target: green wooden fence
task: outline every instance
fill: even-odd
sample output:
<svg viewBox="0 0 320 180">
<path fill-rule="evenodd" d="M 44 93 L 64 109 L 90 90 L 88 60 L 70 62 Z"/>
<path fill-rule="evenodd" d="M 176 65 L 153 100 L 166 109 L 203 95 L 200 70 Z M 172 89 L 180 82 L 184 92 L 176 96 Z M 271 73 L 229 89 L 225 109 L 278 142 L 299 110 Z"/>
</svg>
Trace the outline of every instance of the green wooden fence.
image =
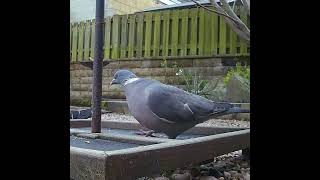
<svg viewBox="0 0 320 180">
<path fill-rule="evenodd" d="M 235 32 L 228 27 L 223 18 L 214 13 L 201 8 L 191 8 L 193 9 L 169 10 L 140 13 L 125 15 L 116 15 L 105 19 L 104 32 L 104 59 L 128 59 L 139 58 L 158 57 L 179 56 L 183 57 L 188 56 L 198 56 L 231 55 L 248 55 L 250 49 L 248 44 L 238 38 Z M 88 61 L 93 60 L 94 54 L 94 36 L 95 20 L 88 20 L 88 21 L 70 24 L 70 37 L 71 61 Z M 243 7 L 236 7 L 236 12 L 245 23 L 249 26 L 249 19 Z"/>
</svg>

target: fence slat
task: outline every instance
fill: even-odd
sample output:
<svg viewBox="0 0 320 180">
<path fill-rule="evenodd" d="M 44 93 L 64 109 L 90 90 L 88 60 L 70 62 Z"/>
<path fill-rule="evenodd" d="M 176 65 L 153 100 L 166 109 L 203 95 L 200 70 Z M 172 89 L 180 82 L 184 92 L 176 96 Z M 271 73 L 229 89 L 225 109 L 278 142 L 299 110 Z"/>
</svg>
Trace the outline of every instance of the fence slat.
<svg viewBox="0 0 320 180">
<path fill-rule="evenodd" d="M 109 17 L 108 16 L 105 20 L 105 36 L 104 51 L 104 59 L 109 59 L 110 57 L 110 37 L 111 33 L 110 35 L 111 31 L 111 18 Z"/>
<path fill-rule="evenodd" d="M 237 52 L 237 35 L 231 28 L 230 33 L 230 54 L 236 54 Z"/>
<path fill-rule="evenodd" d="M 202 8 L 200 8 L 199 11 L 199 32 L 197 33 L 199 33 L 198 37 L 199 35 L 198 48 L 198 55 L 204 55 L 204 50 L 205 34 L 205 12 L 206 10 Z"/>
<path fill-rule="evenodd" d="M 95 60 L 94 59 L 94 51 L 95 47 L 94 49 L 95 43 L 95 20 L 92 20 L 91 25 L 91 42 L 90 53 L 91 61 Z"/>
<path fill-rule="evenodd" d="M 227 26 L 225 22 L 223 17 L 222 16 L 218 17 L 220 18 L 220 31 L 219 38 L 220 36 L 219 43 L 219 54 L 226 54 L 226 26 Z"/>
<path fill-rule="evenodd" d="M 211 49 L 210 47 L 211 51 L 211 54 L 217 54 L 218 44 L 218 35 L 219 37 L 218 30 L 218 15 L 215 13 L 211 12 Z"/>
<path fill-rule="evenodd" d="M 72 35 L 73 34 L 72 49 L 72 56 L 71 60 L 74 61 L 78 60 L 77 59 L 77 51 L 78 35 L 78 23 L 74 23 L 73 26 L 73 31 Z"/>
<path fill-rule="evenodd" d="M 126 15 L 122 16 L 120 17 L 122 17 L 121 24 L 121 51 L 120 58 L 126 58 L 127 46 L 127 22 L 128 16 Z"/>
<path fill-rule="evenodd" d="M 211 12 L 206 10 L 204 15 L 205 21 L 204 39 L 204 45 L 203 50 L 204 48 L 204 54 L 206 55 L 210 55 L 212 54 L 211 49 L 211 43 L 212 43 L 211 39 L 212 31 L 211 27 L 212 21 L 212 15 L 211 17 L 212 13 Z"/>
<path fill-rule="evenodd" d="M 188 41 L 187 43 L 188 33 L 188 15 L 189 11 L 188 9 L 184 9 L 180 11 L 180 16 L 182 20 L 181 21 L 181 41 L 180 39 L 181 47 L 181 56 L 186 56 L 187 54 L 187 47 Z"/>
<path fill-rule="evenodd" d="M 161 14 L 160 12 L 156 12 L 154 16 L 155 17 L 154 24 L 154 38 L 153 51 L 153 55 L 154 57 L 158 57 L 159 56 L 160 42 L 160 28 L 161 18 Z"/>
<path fill-rule="evenodd" d="M 72 32 L 73 28 L 71 22 L 70 24 L 70 35 L 69 33 L 70 39 L 70 59 L 71 61 L 72 53 Z"/>
<path fill-rule="evenodd" d="M 143 19 L 144 15 L 143 13 L 139 13 L 137 16 L 137 36 L 136 53 L 137 57 L 142 57 L 142 53 L 143 37 Z"/>
<path fill-rule="evenodd" d="M 169 54 L 169 31 L 170 15 L 170 10 L 169 12 L 168 10 L 163 12 L 163 20 L 164 18 L 163 25 L 163 44 L 162 46 L 163 56 L 167 57 Z"/>
<path fill-rule="evenodd" d="M 120 34 L 119 32 L 120 28 L 120 17 L 119 15 L 115 15 L 114 17 L 113 15 L 112 33 L 112 59 L 117 59 L 119 58 L 119 54 Z"/>
<path fill-rule="evenodd" d="M 191 10 L 190 9 L 191 23 L 191 31 L 190 48 L 190 54 L 192 55 L 196 55 L 197 53 L 197 37 L 198 31 L 197 33 L 198 27 L 197 29 L 198 25 L 197 19 L 198 17 L 198 10 L 200 9 L 196 8 Z"/>
<path fill-rule="evenodd" d="M 80 22 L 79 29 L 78 47 L 78 54 L 77 61 L 83 61 L 83 57 L 84 41 L 84 24 L 85 26 L 84 22 Z"/>
<path fill-rule="evenodd" d="M 146 24 L 145 41 L 145 57 L 150 57 L 151 49 L 151 39 L 152 33 L 151 35 L 152 31 L 151 33 L 152 27 L 152 13 L 147 13 L 145 14 Z"/>
<path fill-rule="evenodd" d="M 128 50 L 128 58 L 132 58 L 134 56 L 134 52 L 135 46 L 134 47 L 135 31 L 135 20 L 136 16 L 133 14 L 129 16 L 129 35 Z"/>
<path fill-rule="evenodd" d="M 84 46 L 84 61 L 89 61 L 90 49 L 90 37 L 91 29 L 90 20 L 88 20 L 86 21 L 85 30 Z"/>
<path fill-rule="evenodd" d="M 247 15 L 245 10 L 243 6 L 241 6 L 239 10 L 240 10 L 240 18 L 242 21 L 243 22 L 246 24 L 247 24 Z M 241 38 L 240 43 L 240 54 L 247 54 L 247 43 L 243 40 Z"/>
<path fill-rule="evenodd" d="M 171 56 L 177 56 L 178 54 L 178 40 L 179 34 L 178 30 L 179 32 L 178 26 L 179 28 L 179 10 L 175 10 L 177 11 L 172 11 L 172 23 L 171 40 Z"/>
</svg>

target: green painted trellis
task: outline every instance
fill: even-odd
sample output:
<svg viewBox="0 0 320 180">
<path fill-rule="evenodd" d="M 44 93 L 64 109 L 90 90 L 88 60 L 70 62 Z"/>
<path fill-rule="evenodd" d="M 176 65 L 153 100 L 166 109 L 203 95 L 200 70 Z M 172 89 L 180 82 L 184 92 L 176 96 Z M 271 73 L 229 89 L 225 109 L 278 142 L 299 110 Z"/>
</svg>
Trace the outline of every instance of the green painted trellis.
<svg viewBox="0 0 320 180">
<path fill-rule="evenodd" d="M 196 56 L 233 55 L 249 55 L 249 45 L 238 37 L 235 32 L 228 27 L 223 18 L 212 12 L 199 8 L 190 8 L 192 9 L 169 10 L 113 16 L 105 18 L 104 33 L 104 59 L 121 59 L 144 58 L 161 58 L 171 56 L 177 57 Z M 93 60 L 94 54 L 94 36 L 95 20 L 87 20 L 89 21 L 74 23 L 70 25 L 70 41 L 71 61 L 88 61 Z M 244 7 L 238 6 L 235 10 L 242 20 L 248 25 L 250 24 L 248 16 L 245 12 Z"/>
</svg>

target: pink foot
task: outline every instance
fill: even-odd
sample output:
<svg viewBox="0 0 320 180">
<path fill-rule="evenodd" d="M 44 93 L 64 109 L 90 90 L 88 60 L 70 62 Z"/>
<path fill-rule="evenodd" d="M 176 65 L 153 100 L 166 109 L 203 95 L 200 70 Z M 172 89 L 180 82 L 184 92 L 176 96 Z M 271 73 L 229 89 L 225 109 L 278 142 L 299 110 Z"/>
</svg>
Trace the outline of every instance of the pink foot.
<svg viewBox="0 0 320 180">
<path fill-rule="evenodd" d="M 135 132 L 135 134 L 140 135 L 147 137 L 157 137 L 153 135 L 154 131 L 152 130 L 147 131 L 141 130 L 138 131 L 140 132 Z"/>
</svg>

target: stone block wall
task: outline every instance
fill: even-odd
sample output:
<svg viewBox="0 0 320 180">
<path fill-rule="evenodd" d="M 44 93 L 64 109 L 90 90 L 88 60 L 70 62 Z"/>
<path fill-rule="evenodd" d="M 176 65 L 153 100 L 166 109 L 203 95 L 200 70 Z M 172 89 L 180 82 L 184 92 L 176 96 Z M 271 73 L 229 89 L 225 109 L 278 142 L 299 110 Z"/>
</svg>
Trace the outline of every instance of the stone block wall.
<svg viewBox="0 0 320 180">
<path fill-rule="evenodd" d="M 184 88 L 184 82 L 182 78 L 176 75 L 177 68 L 174 68 L 175 63 L 179 67 L 192 72 L 195 71 L 201 75 L 203 79 L 223 78 L 229 69 L 235 66 L 237 61 L 241 61 L 249 63 L 249 57 L 216 57 L 214 58 L 199 58 L 177 59 L 168 59 L 166 68 L 162 66 L 163 60 L 159 59 L 157 60 L 153 59 L 135 60 L 125 60 L 113 61 L 103 68 L 103 99 L 124 99 L 125 97 L 123 92 L 120 87 L 115 85 L 110 87 L 109 83 L 110 83 L 115 72 L 119 69 L 128 69 L 134 72 L 137 76 L 154 79 L 164 83 L 174 85 L 181 88 Z M 71 104 L 89 103 L 92 95 L 92 70 L 89 68 L 78 63 L 71 63 L 70 70 Z"/>
</svg>

